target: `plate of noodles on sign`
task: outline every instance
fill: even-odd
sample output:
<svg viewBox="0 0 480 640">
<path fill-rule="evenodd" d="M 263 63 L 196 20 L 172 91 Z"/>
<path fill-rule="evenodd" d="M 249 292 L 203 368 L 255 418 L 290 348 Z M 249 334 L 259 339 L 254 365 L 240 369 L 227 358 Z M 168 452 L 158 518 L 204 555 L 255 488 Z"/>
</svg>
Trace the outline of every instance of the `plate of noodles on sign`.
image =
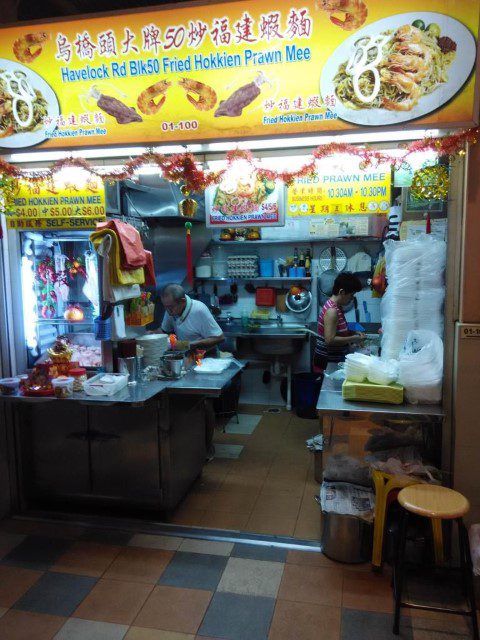
<svg viewBox="0 0 480 640">
<path fill-rule="evenodd" d="M 420 11 L 394 15 L 375 22 L 361 29 L 344 41 L 329 58 L 323 69 L 320 81 L 320 90 L 324 99 L 328 96 L 335 96 L 335 110 L 339 118 L 358 125 L 377 126 L 399 123 L 419 118 L 441 107 L 459 92 L 470 76 L 476 60 L 476 41 L 470 30 L 457 20 L 443 14 Z"/>
<path fill-rule="evenodd" d="M 20 148 L 32 146 L 43 142 L 57 126 L 56 120 L 60 114 L 59 102 L 55 93 L 49 84 L 36 72 L 17 62 L 6 59 L 0 58 L 0 147 L 7 148 Z"/>
</svg>

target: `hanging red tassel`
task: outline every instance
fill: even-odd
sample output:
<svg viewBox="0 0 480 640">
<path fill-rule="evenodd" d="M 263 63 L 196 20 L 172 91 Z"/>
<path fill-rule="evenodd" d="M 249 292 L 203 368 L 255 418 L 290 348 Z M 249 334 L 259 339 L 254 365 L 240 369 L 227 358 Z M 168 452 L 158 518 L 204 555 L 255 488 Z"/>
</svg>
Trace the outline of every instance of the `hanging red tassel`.
<svg viewBox="0 0 480 640">
<path fill-rule="evenodd" d="M 426 220 L 426 234 L 431 234 L 432 229 L 431 228 L 431 220 L 430 215 L 431 214 L 427 213 Z"/>
<path fill-rule="evenodd" d="M 193 266 L 192 253 L 191 236 L 192 222 L 185 222 L 186 234 L 186 254 L 187 276 L 187 280 L 190 286 L 193 286 Z"/>
</svg>

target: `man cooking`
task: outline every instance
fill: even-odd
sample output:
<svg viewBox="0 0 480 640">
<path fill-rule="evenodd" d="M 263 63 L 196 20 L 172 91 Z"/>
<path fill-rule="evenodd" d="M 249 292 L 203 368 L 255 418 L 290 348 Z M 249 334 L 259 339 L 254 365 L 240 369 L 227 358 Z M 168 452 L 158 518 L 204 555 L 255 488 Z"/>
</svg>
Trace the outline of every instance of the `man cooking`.
<svg viewBox="0 0 480 640">
<path fill-rule="evenodd" d="M 184 350 L 193 350 L 197 349 L 208 350 L 224 341 L 224 336 L 222 330 L 205 304 L 186 295 L 183 287 L 177 284 L 168 284 L 161 290 L 161 301 L 166 311 L 161 326 L 163 332 L 168 334 L 175 333 L 179 342 L 176 348 Z"/>
<path fill-rule="evenodd" d="M 176 349 L 193 351 L 197 349 L 208 350 L 223 342 L 225 338 L 222 330 L 205 304 L 186 295 L 183 287 L 177 284 L 168 284 L 161 290 L 161 301 L 166 311 L 161 326 L 161 331 L 168 334 L 174 333 L 177 337 Z M 207 460 L 213 459 L 215 451 L 213 443 L 213 439 L 216 421 L 214 408 L 212 401 L 207 399 L 205 404 L 206 412 L 206 448 Z"/>
</svg>

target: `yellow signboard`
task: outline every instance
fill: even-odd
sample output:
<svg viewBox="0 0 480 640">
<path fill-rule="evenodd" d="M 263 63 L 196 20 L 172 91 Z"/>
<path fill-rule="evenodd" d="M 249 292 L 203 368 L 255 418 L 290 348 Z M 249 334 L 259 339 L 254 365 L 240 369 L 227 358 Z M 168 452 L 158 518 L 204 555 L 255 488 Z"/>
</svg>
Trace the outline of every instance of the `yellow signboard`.
<svg viewBox="0 0 480 640">
<path fill-rule="evenodd" d="M 7 215 L 7 227 L 12 228 L 26 228 L 55 229 L 74 228 L 81 229 L 94 228 L 97 221 L 105 220 L 105 192 L 104 185 L 101 179 L 94 176 L 89 176 L 82 180 L 75 176 L 75 180 L 62 176 L 61 172 L 52 180 L 35 183 L 19 180 L 12 209 Z"/>
<path fill-rule="evenodd" d="M 0 117 L 0 146 L 8 149 L 36 146 L 68 148 L 101 145 L 136 144 L 216 139 L 231 139 L 384 126 L 397 128 L 408 122 L 419 128 L 474 124 L 477 120 L 474 70 L 477 46 L 479 4 L 470 0 L 423 0 L 420 11 L 416 0 L 405 0 L 401 7 L 385 0 L 364 0 L 352 3 L 279 0 L 275 3 L 247 0 L 204 5 L 178 6 L 135 13 L 2 28 L 0 39 L 0 88 L 8 107 Z"/>
<path fill-rule="evenodd" d="M 289 216 L 316 216 L 338 214 L 369 214 L 386 215 L 390 209 L 391 187 L 391 169 L 389 165 L 379 165 L 378 167 L 363 170 L 350 167 L 336 167 L 327 172 L 323 170 L 313 177 L 299 178 L 288 188 L 287 211 Z"/>
</svg>

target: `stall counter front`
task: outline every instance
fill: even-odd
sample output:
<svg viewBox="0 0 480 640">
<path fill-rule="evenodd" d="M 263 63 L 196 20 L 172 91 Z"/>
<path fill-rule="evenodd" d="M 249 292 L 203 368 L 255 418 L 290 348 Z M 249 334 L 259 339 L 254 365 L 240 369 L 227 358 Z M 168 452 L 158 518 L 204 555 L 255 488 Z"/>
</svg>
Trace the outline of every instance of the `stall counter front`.
<svg viewBox="0 0 480 640">
<path fill-rule="evenodd" d="M 21 513 L 33 508 L 56 508 L 71 511 L 80 506 L 89 510 L 108 507 L 127 509 L 140 509 L 168 513 L 174 510 L 201 472 L 205 461 L 205 398 L 220 396 L 222 391 L 241 371 L 245 365 L 233 363 L 219 375 L 196 374 L 192 371 L 179 380 L 156 381 L 129 386 L 114 396 L 97 398 L 76 393 L 72 399 L 32 398 L 17 396 L 0 397 L 0 402 L 4 402 L 16 459 L 18 484 L 14 509 Z"/>
</svg>

